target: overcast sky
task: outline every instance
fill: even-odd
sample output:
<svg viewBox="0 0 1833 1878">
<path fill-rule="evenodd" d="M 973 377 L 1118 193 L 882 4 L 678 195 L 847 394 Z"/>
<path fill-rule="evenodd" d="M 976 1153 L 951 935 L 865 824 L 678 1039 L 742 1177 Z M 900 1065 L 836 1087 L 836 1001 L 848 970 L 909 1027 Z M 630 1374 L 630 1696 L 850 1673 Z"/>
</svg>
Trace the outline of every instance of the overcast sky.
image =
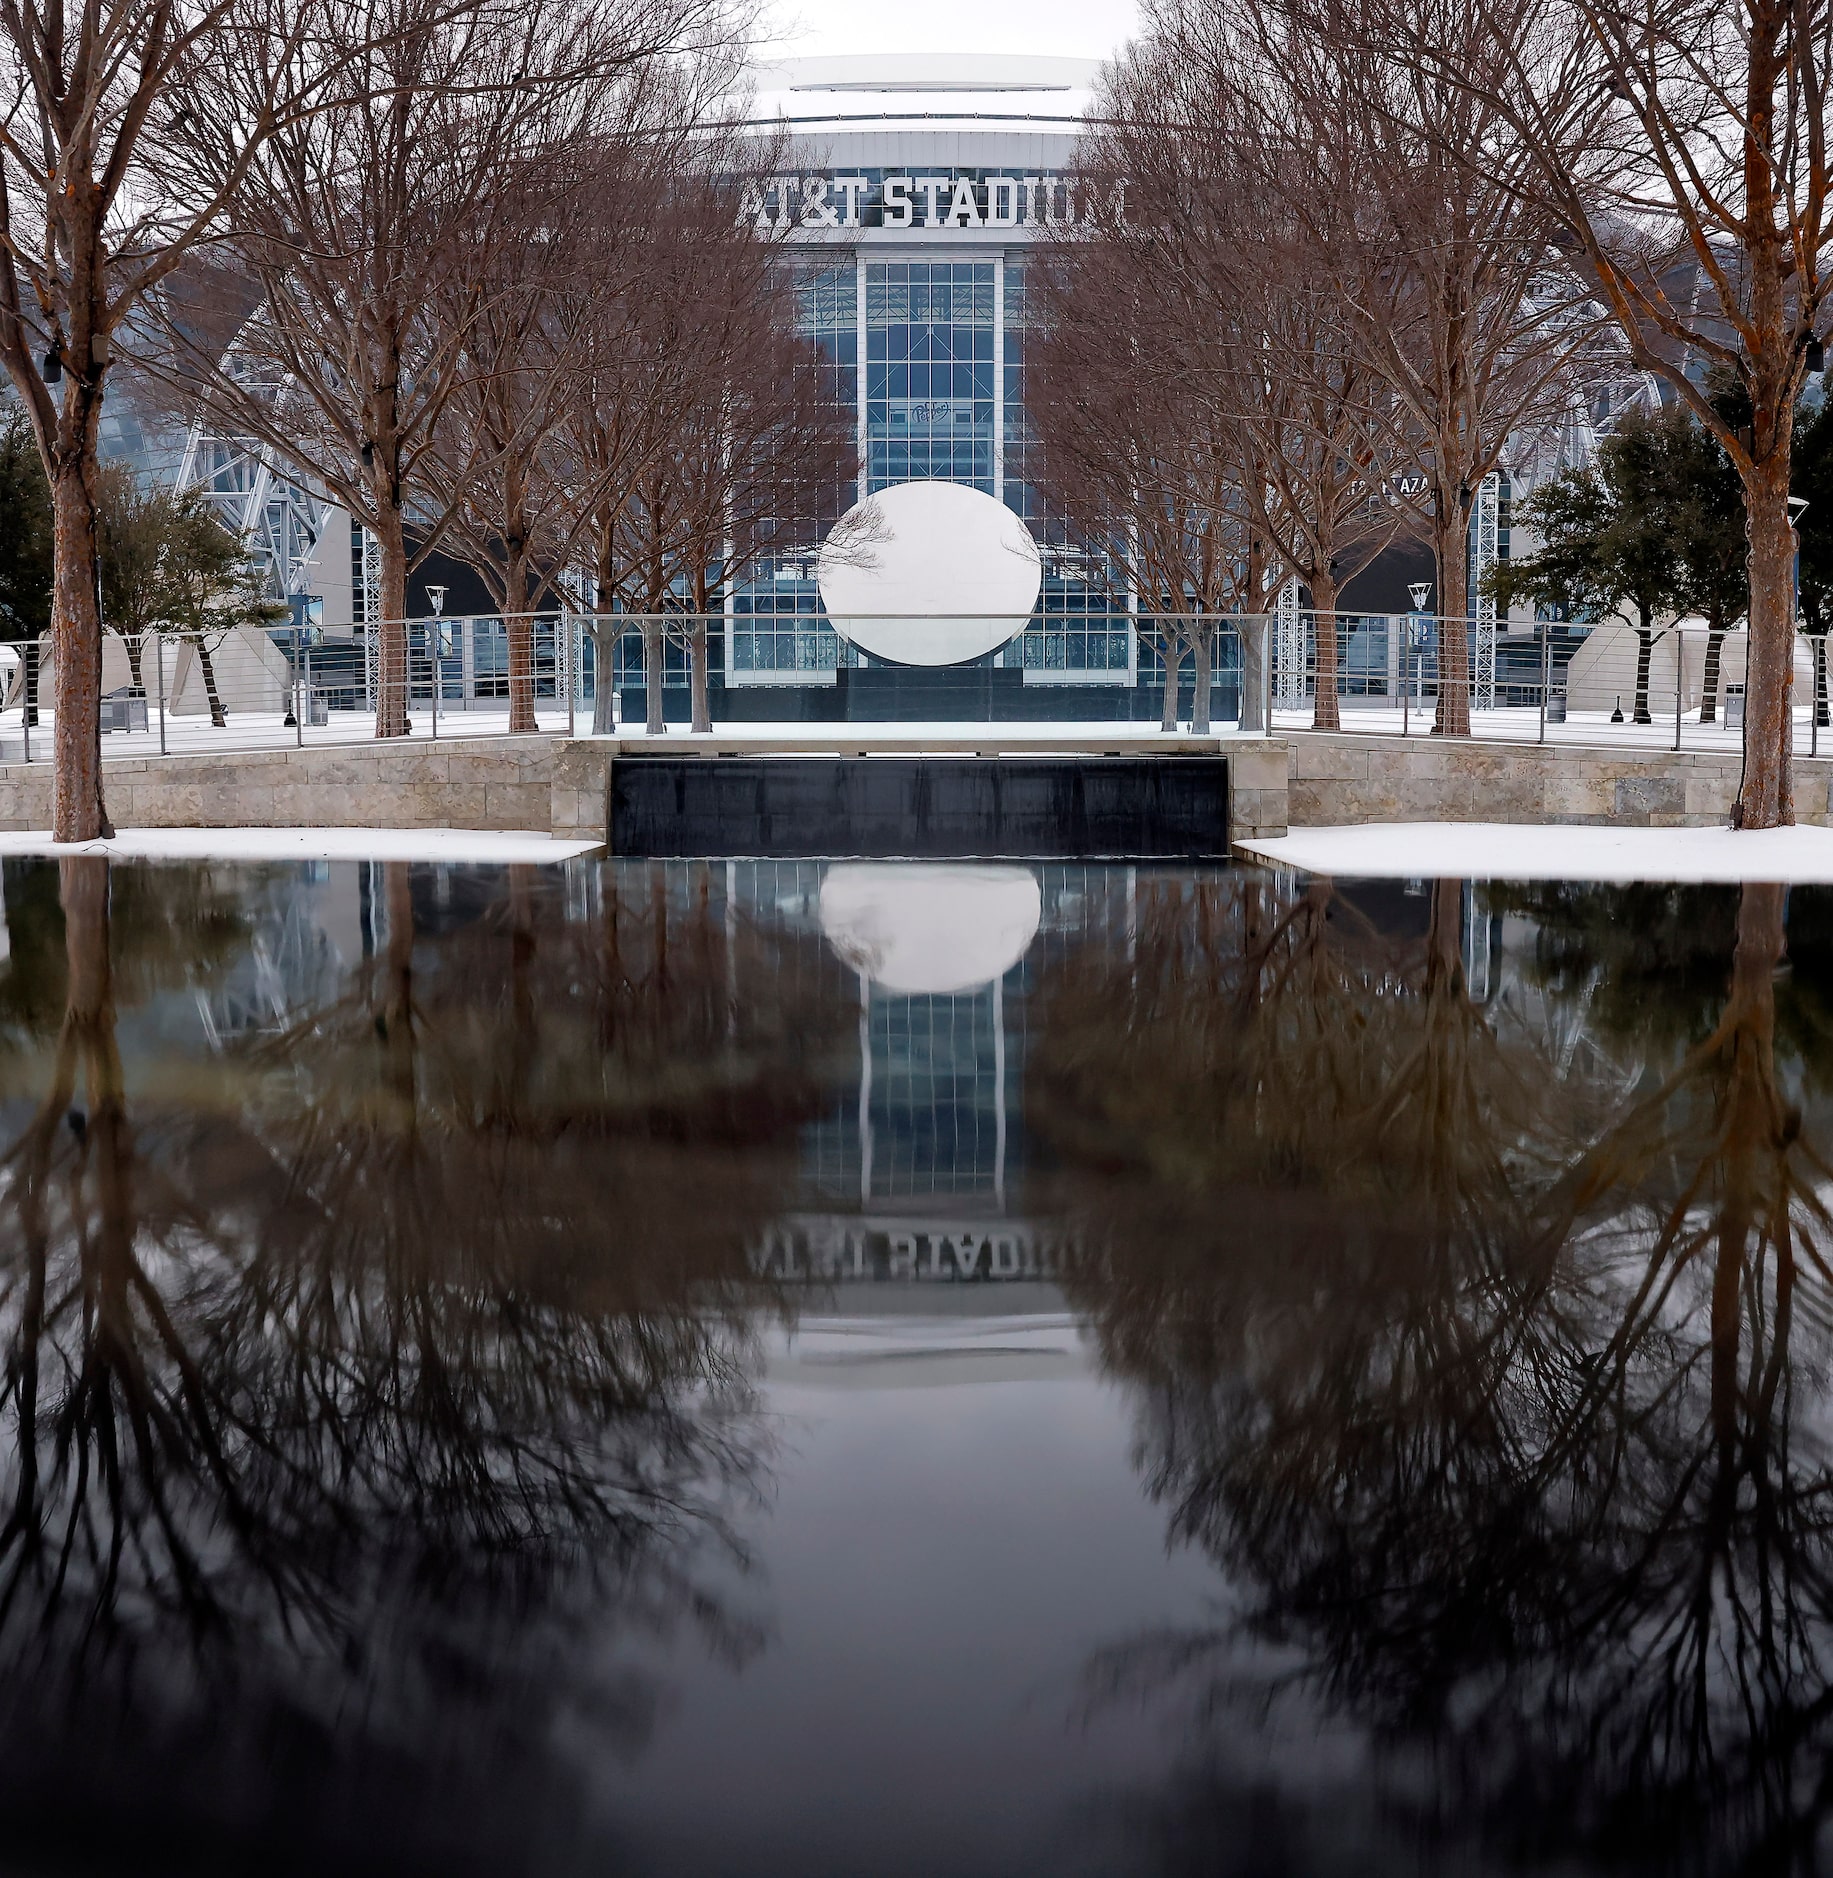
<svg viewBox="0 0 1833 1878">
<path fill-rule="evenodd" d="M 1137 11 L 1132 0 L 959 0 L 924 0 L 914 5 L 893 5 L 884 0 L 774 0 L 767 16 L 774 26 L 775 43 L 760 49 L 767 56 L 801 56 L 886 51 L 1024 52 L 1104 58 L 1113 54 L 1132 32 Z"/>
</svg>

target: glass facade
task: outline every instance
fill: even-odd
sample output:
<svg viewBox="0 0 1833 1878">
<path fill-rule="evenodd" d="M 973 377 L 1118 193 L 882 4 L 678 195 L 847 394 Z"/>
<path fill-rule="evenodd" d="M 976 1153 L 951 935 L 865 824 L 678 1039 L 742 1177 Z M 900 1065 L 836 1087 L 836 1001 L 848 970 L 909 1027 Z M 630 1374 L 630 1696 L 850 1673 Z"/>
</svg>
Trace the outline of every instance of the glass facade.
<svg viewBox="0 0 1833 1878">
<path fill-rule="evenodd" d="M 1133 637 L 1089 560 L 1050 519 L 1031 472 L 1037 445 L 1025 412 L 1025 274 L 1020 254 L 983 251 L 972 258 L 859 260 L 809 264 L 799 287 L 803 328 L 817 349 L 827 392 L 857 416 L 866 493 L 909 480 L 944 479 L 979 488 L 1023 516 L 1043 546 L 1043 583 L 1037 613 L 1029 629 L 992 659 L 1065 678 L 1125 682 L 1134 668 Z M 840 640 L 823 618 L 815 576 L 815 543 L 799 541 L 737 591 L 729 604 L 729 677 L 739 682 L 818 682 L 846 664 L 865 662 Z M 860 497 L 856 484 L 838 493 L 840 510 Z"/>
<path fill-rule="evenodd" d="M 831 673 L 854 657 L 822 615 L 814 573 L 815 541 L 795 540 L 790 550 L 761 568 L 757 578 L 741 586 L 728 605 L 729 675 L 741 679 L 796 682 Z M 807 267 L 797 280 L 801 327 L 816 348 L 823 392 L 842 408 L 857 411 L 859 375 L 858 267 L 850 257 L 839 265 Z M 841 512 L 858 498 L 856 482 L 837 492 L 836 512 Z"/>
<path fill-rule="evenodd" d="M 865 269 L 867 360 L 865 422 L 868 492 L 906 481 L 940 479 L 967 484 L 996 496 L 995 333 L 996 261 L 869 263 Z"/>
</svg>

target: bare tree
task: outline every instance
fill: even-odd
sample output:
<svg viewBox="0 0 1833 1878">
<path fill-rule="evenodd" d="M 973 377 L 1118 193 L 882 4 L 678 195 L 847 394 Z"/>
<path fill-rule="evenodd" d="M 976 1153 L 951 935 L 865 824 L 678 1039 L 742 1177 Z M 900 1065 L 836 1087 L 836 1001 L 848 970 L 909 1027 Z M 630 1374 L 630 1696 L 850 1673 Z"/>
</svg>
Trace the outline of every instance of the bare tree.
<svg viewBox="0 0 1833 1878">
<path fill-rule="evenodd" d="M 29 418 L 52 491 L 56 670 L 53 827 L 58 840 L 74 841 L 112 832 L 103 799 L 99 745 L 102 627 L 97 601 L 96 484 L 101 407 L 110 370 L 145 304 L 217 222 L 226 202 L 268 141 L 315 107 L 329 74 L 372 34 L 367 16 L 353 11 L 344 34 L 327 33 L 319 0 L 10 0 L 0 13 L 0 307 L 0 357 Z M 201 179 L 174 154 L 195 127 L 186 100 L 252 42 L 268 47 L 276 83 L 233 102 L 217 95 L 209 128 L 219 159 L 214 175 Z"/>
<path fill-rule="evenodd" d="M 1207 730 L 1214 617 L 1238 594 L 1247 533 L 1240 481 L 1239 440 L 1188 387 L 1193 354 L 1202 344 L 1203 321 L 1180 318 L 1177 285 L 1162 283 L 1141 264 L 1140 245 L 1111 229 L 1059 239 L 1040 257 L 1031 291 L 1035 330 L 1027 340 L 1027 405 L 1044 450 L 1040 482 L 1051 510 L 1070 525 L 1118 593 L 1130 589 L 1141 605 L 1141 629 L 1157 637 L 1166 673 L 1161 727 L 1176 728 L 1183 648 L 1191 647 L 1196 668 L 1193 727 Z"/>
<path fill-rule="evenodd" d="M 629 305 L 668 290 L 655 274 L 658 244 L 673 249 L 696 231 L 679 227 L 683 172 L 703 179 L 730 150 L 715 113 L 735 74 L 729 57 L 650 63 L 625 75 L 591 142 L 535 151 L 492 205 L 478 280 L 455 283 L 480 309 L 471 317 L 461 302 L 440 315 L 467 331 L 452 401 L 436 432 L 430 472 L 451 512 L 451 550 L 478 572 L 506 620 L 511 731 L 534 731 L 534 614 L 589 531 L 603 491 L 617 488 L 624 455 L 571 449 L 570 421 L 581 405 L 643 389 L 635 377 L 598 371 L 606 338 L 627 339 Z M 617 437 L 664 435 L 690 385 L 679 384 L 648 427 L 637 412 L 612 411 L 607 426 Z M 729 244 L 744 239 L 728 213 L 710 235 Z M 686 320 L 692 301 L 671 308 L 671 318 Z"/>
<path fill-rule="evenodd" d="M 1810 348 L 1826 325 L 1833 210 L 1829 164 L 1828 84 L 1833 77 L 1833 11 L 1821 0 L 1792 5 L 1776 0 L 1691 0 L 1625 9 L 1589 0 L 1524 1 L 1511 30 L 1495 31 L 1460 58 L 1416 32 L 1405 38 L 1404 55 L 1426 84 L 1462 94 L 1508 130 L 1525 157 L 1514 184 L 1583 259 L 1638 368 L 1659 374 L 1729 456 L 1743 485 L 1750 548 L 1749 671 L 1737 826 L 1764 827 L 1792 822 L 1793 533 L 1787 508 L 1793 427 Z M 1716 367 L 1742 397 L 1714 397 L 1701 367 Z"/>
<path fill-rule="evenodd" d="M 383 0 L 388 35 L 358 66 L 333 106 L 289 129 L 239 181 L 233 195 L 232 255 L 258 289 L 258 306 L 225 351 L 222 332 L 182 348 L 204 386 L 204 403 L 332 493 L 377 537 L 381 558 L 377 736 L 405 732 L 407 575 L 446 533 L 459 499 L 429 460 L 441 423 L 466 377 L 466 346 L 486 310 L 490 234 L 525 205 L 502 186 L 526 154 L 591 140 L 625 85 L 653 62 L 727 46 L 739 31 L 723 0 L 650 0 L 618 11 L 561 0 Z M 275 54 L 252 43 L 225 79 L 233 96 L 261 97 L 276 84 Z M 356 18 L 370 16 L 367 0 L 328 0 Z"/>
<path fill-rule="evenodd" d="M 1102 240 L 1116 246 L 1153 281 L 1153 301 L 1163 323 L 1176 327 L 1153 347 L 1168 392 L 1206 407 L 1217 427 L 1237 433 L 1241 494 L 1257 532 L 1275 544 L 1287 570 L 1309 587 L 1316 618 L 1316 728 L 1338 727 L 1336 586 L 1397 534 L 1410 518 L 1391 497 L 1410 446 L 1405 410 L 1360 347 L 1349 310 L 1332 282 L 1330 256 L 1315 245 L 1330 216 L 1322 201 L 1303 217 L 1282 213 L 1264 186 L 1264 121 L 1234 67 L 1226 75 L 1184 61 L 1177 40 L 1153 37 L 1141 42 L 1112 76 L 1086 155 L 1097 172 L 1127 178 L 1128 192 L 1096 191 L 1092 204 Z M 1257 613 L 1264 602 L 1250 592 L 1244 610 Z"/>
<path fill-rule="evenodd" d="M 1525 186 L 1533 163 L 1504 112 L 1392 55 L 1395 8 L 1379 0 L 1278 0 L 1254 20 L 1261 66 L 1284 74 L 1292 109 L 1267 144 L 1267 182 L 1285 181 L 1284 205 L 1311 231 L 1313 254 L 1328 265 L 1351 331 L 1416 427 L 1430 495 L 1437 582 L 1440 684 L 1435 730 L 1448 735 L 1469 733 L 1468 542 L 1478 492 L 1514 436 L 1571 405 L 1572 372 L 1598 322 L 1586 285 L 1560 263 L 1558 222 Z M 1474 61 L 1532 17 L 1533 0 L 1474 10 L 1453 0 L 1409 0 L 1407 44 L 1434 37 L 1445 61 Z M 1231 40 L 1209 45 L 1210 58 L 1229 57 Z"/>
<path fill-rule="evenodd" d="M 699 250 L 694 347 L 700 358 L 669 433 L 647 462 L 624 510 L 620 535 L 626 594 L 645 616 L 646 652 L 660 636 L 661 620 L 672 615 L 689 658 L 691 730 L 711 731 L 708 689 L 709 615 L 765 555 L 812 549 L 822 521 L 834 523 L 823 552 L 850 554 L 853 533 L 836 519 L 839 493 L 857 467 L 857 444 L 846 413 L 823 392 L 814 348 L 797 333 L 795 283 L 790 266 L 743 231 Z M 649 729 L 662 730 L 661 660 L 647 658 Z M 722 190 L 710 193 L 707 207 L 725 224 Z"/>
<path fill-rule="evenodd" d="M 641 624 L 650 733 L 662 734 L 665 652 L 671 630 L 688 651 L 694 730 L 711 729 L 708 693 L 709 616 L 765 555 L 812 548 L 823 524 L 835 522 L 856 465 L 856 443 L 845 415 L 824 389 L 814 349 L 799 333 L 798 264 L 735 212 L 758 157 L 730 138 L 704 136 L 656 192 L 639 274 L 593 318 L 565 438 L 591 502 L 582 520 L 597 591 L 596 639 L 600 670 L 595 729 L 610 729 L 608 668 L 626 614 Z M 863 522 L 828 540 L 830 552 L 863 553 L 873 531 Z"/>
</svg>

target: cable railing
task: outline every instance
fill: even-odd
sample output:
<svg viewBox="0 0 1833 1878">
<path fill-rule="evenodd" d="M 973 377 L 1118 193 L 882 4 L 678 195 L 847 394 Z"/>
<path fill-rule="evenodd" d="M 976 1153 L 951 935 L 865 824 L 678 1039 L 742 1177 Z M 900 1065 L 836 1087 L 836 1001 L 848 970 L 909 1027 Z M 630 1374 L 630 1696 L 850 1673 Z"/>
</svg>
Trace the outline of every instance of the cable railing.
<svg viewBox="0 0 1833 1878">
<path fill-rule="evenodd" d="M 1644 629 L 1615 620 L 1590 627 L 1547 622 L 1498 634 L 1487 670 L 1472 664 L 1459 688 L 1470 734 L 1480 739 L 1734 752 L 1743 744 L 1747 633 L 1688 622 Z M 1268 706 L 1274 730 L 1330 729 L 1350 734 L 1404 737 L 1438 732 L 1454 698 L 1441 654 L 1441 622 L 1414 615 L 1338 620 L 1336 657 L 1319 659 L 1314 617 L 1306 615 L 1304 637 L 1289 632 L 1273 645 L 1268 674 Z M 1826 638 L 1801 634 L 1796 640 L 1791 711 L 1795 753 L 1817 757 L 1830 727 Z M 1319 710 L 1320 693 L 1335 711 Z"/>
<path fill-rule="evenodd" d="M 1209 630 L 1209 720 L 1215 728 L 1408 737 L 1433 733 L 1451 702 L 1441 651 L 1447 623 L 1422 615 L 1335 614 L 1335 658 L 1320 658 L 1315 615 L 1174 617 L 1118 612 L 1039 615 L 995 651 L 967 665 L 915 668 L 853 655 L 836 664 L 833 629 L 823 616 L 802 614 L 779 667 L 735 670 L 731 634 L 757 629 L 757 616 L 548 613 L 408 620 L 400 635 L 297 629 L 106 636 L 102 709 L 104 757 L 238 751 L 372 739 L 385 702 L 408 737 L 492 737 L 530 730 L 552 735 L 637 734 L 649 719 L 644 625 L 661 627 L 663 720 L 672 735 L 685 730 L 689 698 L 687 640 L 703 632 L 709 648 L 708 706 L 714 726 L 870 721 L 875 708 L 904 720 L 929 697 L 939 719 L 1154 725 L 1164 718 L 1168 645 L 1176 645 L 1178 680 L 1169 716 L 1186 728 L 1198 714 L 1193 639 Z M 1495 633 L 1479 666 L 1475 620 L 1466 622 L 1473 663 L 1462 690 L 1470 734 L 1480 739 L 1735 751 L 1742 742 L 1746 635 L 1690 623 L 1643 632 L 1618 622 L 1588 628 L 1553 623 Z M 14 653 L 0 689 L 0 762 L 49 757 L 54 676 L 47 647 L 32 657 Z M 1829 724 L 1825 639 L 1797 641 L 1793 712 L 1797 752 L 1817 756 Z M 824 649 L 824 666 L 793 663 L 808 644 Z M 962 624 L 919 620 L 911 631 Z"/>
</svg>

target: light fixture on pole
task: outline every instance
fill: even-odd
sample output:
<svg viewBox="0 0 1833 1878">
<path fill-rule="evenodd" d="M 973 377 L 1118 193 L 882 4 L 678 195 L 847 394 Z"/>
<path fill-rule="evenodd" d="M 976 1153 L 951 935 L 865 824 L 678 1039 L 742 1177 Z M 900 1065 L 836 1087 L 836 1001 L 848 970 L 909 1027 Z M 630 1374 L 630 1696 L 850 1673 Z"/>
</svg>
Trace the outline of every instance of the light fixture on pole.
<svg viewBox="0 0 1833 1878">
<path fill-rule="evenodd" d="M 1425 582 L 1409 583 L 1408 591 L 1414 610 L 1407 623 L 1406 644 L 1412 671 L 1402 673 L 1403 697 L 1410 699 L 1417 688 L 1419 701 L 1423 703 L 1423 658 L 1426 624 L 1426 611 L 1431 592 L 1430 584 Z"/>
<path fill-rule="evenodd" d="M 441 684 L 441 661 L 447 650 L 442 623 L 444 605 L 449 589 L 443 584 L 428 584 L 425 590 L 434 615 L 434 621 L 428 631 L 429 680 L 432 703 L 433 735 L 437 738 L 438 707 Z"/>
</svg>

